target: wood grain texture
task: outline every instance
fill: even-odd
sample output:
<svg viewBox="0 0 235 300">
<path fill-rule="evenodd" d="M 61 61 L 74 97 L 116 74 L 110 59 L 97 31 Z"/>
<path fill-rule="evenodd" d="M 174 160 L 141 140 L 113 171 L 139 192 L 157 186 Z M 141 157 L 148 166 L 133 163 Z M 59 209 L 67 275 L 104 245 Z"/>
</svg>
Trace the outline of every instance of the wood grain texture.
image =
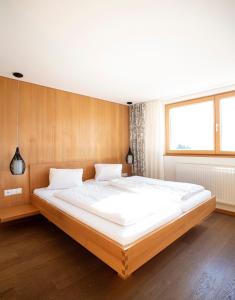
<svg viewBox="0 0 235 300">
<path fill-rule="evenodd" d="M 229 215 L 235 217 L 235 211 L 230 211 L 225 209 L 217 208 L 216 207 L 216 212 L 219 213 Z"/>
<path fill-rule="evenodd" d="M 32 204 L 39 209 L 41 214 L 65 232 L 71 237 L 115 270 L 121 278 L 126 279 L 136 270 L 153 257 L 168 246 L 178 238 L 193 227 L 200 223 L 214 211 L 216 204 L 216 199 L 213 197 L 204 202 L 170 222 L 155 230 L 127 246 L 124 246 L 109 238 L 98 231 L 66 213 L 37 196 L 32 193 L 31 198 Z M 32 192 L 35 187 L 39 188 L 41 184 L 45 185 L 45 179 L 47 181 L 50 165 L 42 166 L 39 164 L 30 169 L 30 191 Z M 85 167 L 85 176 L 90 176 L 90 164 L 87 162 L 88 172 Z M 77 163 L 74 167 L 80 167 Z M 45 175 L 46 168 L 47 170 Z"/>
<path fill-rule="evenodd" d="M 180 216 L 176 219 L 166 224 L 135 242 L 125 249 L 128 259 L 128 267 L 126 275 L 129 275 L 149 260 L 168 246 L 189 230 L 195 226 L 199 224 L 212 213 L 215 209 L 216 205 L 216 200 L 214 196 L 212 198 L 204 202 L 187 212 Z"/>
<path fill-rule="evenodd" d="M 124 246 L 104 235 L 98 231 L 66 213 L 32 193 L 34 189 L 46 186 L 48 182 L 49 169 L 52 167 L 64 168 L 83 168 L 84 172 L 83 179 L 89 179 L 94 177 L 94 166 L 92 161 L 81 161 L 83 162 L 65 163 L 61 162 L 57 163 L 37 164 L 30 165 L 30 191 L 32 204 L 39 209 L 41 214 L 65 232 L 75 240 L 118 272 L 119 277 L 126 279 L 136 270 L 158 253 L 164 249 L 190 229 L 200 223 L 214 211 L 216 206 L 216 201 L 215 196 L 209 199 L 183 214 L 174 220 L 152 231 L 128 246 Z M 130 172 L 130 166 L 123 163 L 123 171 Z"/>
<path fill-rule="evenodd" d="M 12 176 L 9 170 L 9 164 L 16 148 L 17 81 L 8 78 L 0 77 L 0 143 L 1 147 L 0 152 L 0 207 L 13 206 L 19 204 L 25 203 L 29 201 L 29 164 L 35 163 L 54 162 L 63 162 L 89 160 L 100 162 L 123 162 L 129 146 L 128 111 L 127 106 L 75 94 L 20 81 L 20 109 L 19 113 L 20 119 L 19 127 L 20 131 L 19 142 L 21 153 L 26 162 L 27 168 L 25 174 L 21 176 Z M 7 198 L 3 196 L 3 189 L 23 187 L 23 195 L 12 196 Z"/>
<path fill-rule="evenodd" d="M 188 232 L 148 262 L 127 280 L 124 281 L 117 277 L 114 271 L 50 222 L 42 217 L 35 217 L 0 225 L 0 247 L 1 251 L 0 262 L 0 299 L 63 299 L 76 300 L 80 299 L 93 300 L 144 300 L 175 300 L 234 299 L 235 295 L 235 218 L 221 214 L 214 213 L 202 223 Z"/>
<path fill-rule="evenodd" d="M 98 257 L 108 265 L 119 273 L 121 273 L 123 268 L 122 257 L 122 246 L 116 242 L 110 239 L 99 232 L 95 230 L 83 223 L 51 205 L 45 201 L 34 195 L 32 198 L 32 204 L 39 209 L 41 214 L 61 229 L 71 237 L 78 242 L 92 253 Z"/>
<path fill-rule="evenodd" d="M 30 164 L 29 168 L 30 192 L 32 194 L 35 188 L 45 187 L 49 185 L 49 174 L 50 168 L 69 168 L 73 169 L 74 168 L 82 168 L 83 170 L 83 180 L 86 180 L 94 178 L 95 174 L 95 169 L 94 165 L 97 161 L 89 160 L 83 160 L 85 161 L 65 162 L 57 162 L 34 164 Z M 125 163 L 123 164 L 122 165 L 122 172 L 131 175 L 131 166 Z M 116 162 L 114 161 L 107 161 L 110 163 Z"/>
<path fill-rule="evenodd" d="M 30 204 L 24 204 L 11 207 L 9 207 L 1 208 L 0 213 L 0 223 L 3 223 L 19 219 L 35 215 L 39 214 L 39 210 L 36 207 L 29 203 Z"/>
</svg>

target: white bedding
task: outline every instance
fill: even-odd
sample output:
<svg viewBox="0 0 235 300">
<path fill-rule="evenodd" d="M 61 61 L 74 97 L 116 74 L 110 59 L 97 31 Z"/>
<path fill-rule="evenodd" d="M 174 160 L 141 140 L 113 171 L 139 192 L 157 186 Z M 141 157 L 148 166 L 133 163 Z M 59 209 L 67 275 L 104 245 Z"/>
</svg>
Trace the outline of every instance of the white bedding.
<svg viewBox="0 0 235 300">
<path fill-rule="evenodd" d="M 77 207 L 78 207 L 113 222 L 123 226 L 132 225 L 145 218 L 156 213 L 162 213 L 174 211 L 179 206 L 174 202 L 170 201 L 175 196 L 168 192 L 170 191 L 160 190 L 145 190 L 145 193 L 135 193 L 127 191 L 111 186 L 94 185 L 84 184 L 83 186 L 54 193 L 54 196 Z M 157 200 L 161 198 L 161 202 Z"/>
<path fill-rule="evenodd" d="M 194 190 L 195 191 L 191 191 L 191 196 L 186 196 L 188 197 L 183 198 L 183 200 L 176 196 L 175 198 L 175 194 L 170 192 L 171 196 L 167 199 L 175 203 L 175 201 L 182 211 L 184 213 L 190 210 L 199 204 L 212 196 L 210 191 L 206 190 L 201 186 L 194 185 L 192 186 L 196 186 Z M 91 179 L 86 181 L 85 180 L 84 184 L 89 185 L 99 185 L 106 186 L 111 184 L 113 186 L 122 189 L 128 189 L 128 184 L 125 184 L 126 187 L 121 187 L 112 183 L 113 181 L 103 181 L 98 182 L 93 179 Z M 155 181 L 156 179 L 147 178 L 138 176 L 134 176 L 130 177 L 126 177 L 122 178 L 122 181 L 131 182 L 131 180 L 135 181 L 139 181 L 139 186 L 141 186 L 141 182 L 151 181 Z M 189 187 L 192 184 L 174 182 L 166 181 L 166 184 L 171 183 L 174 187 L 174 184 L 178 185 L 178 184 L 182 187 L 186 186 L 185 185 Z M 142 187 L 138 193 L 144 193 L 144 191 Z M 195 192 L 198 188 L 199 192 Z M 146 189 L 148 189 L 145 185 L 144 187 Z M 150 190 L 154 189 L 150 187 Z M 137 190 L 133 192 L 137 193 Z M 158 199 L 158 197 L 155 198 Z M 163 180 L 158 180 L 161 181 Z"/>
<path fill-rule="evenodd" d="M 173 198 L 174 200 L 181 201 L 185 201 L 194 195 L 204 190 L 204 186 L 189 183 L 175 182 L 171 181 L 167 181 L 149 178 L 138 176 L 132 176 L 130 177 L 117 179 L 109 181 L 109 184 L 120 189 L 136 193 L 145 193 L 150 192 L 152 193 L 156 192 L 156 197 L 159 198 L 159 192 L 164 192 L 169 199 Z"/>
<path fill-rule="evenodd" d="M 88 212 L 84 210 L 57 198 L 52 195 L 56 192 L 45 188 L 35 189 L 34 193 L 42 199 L 61 210 L 91 227 L 112 239 L 122 245 L 126 246 L 132 243 L 145 235 L 180 216 L 182 213 L 182 209 L 178 208 L 169 212 L 161 213 L 157 213 L 150 216 L 135 224 L 127 226 L 123 226 L 116 224 L 98 216 Z M 201 203 L 205 201 L 211 197 L 211 193 L 205 190 L 190 198 L 187 202 L 182 203 L 186 206 L 183 208 L 185 212 L 186 211 L 191 209 Z M 94 180 L 92 180 L 87 183 L 92 185 L 96 184 Z"/>
</svg>

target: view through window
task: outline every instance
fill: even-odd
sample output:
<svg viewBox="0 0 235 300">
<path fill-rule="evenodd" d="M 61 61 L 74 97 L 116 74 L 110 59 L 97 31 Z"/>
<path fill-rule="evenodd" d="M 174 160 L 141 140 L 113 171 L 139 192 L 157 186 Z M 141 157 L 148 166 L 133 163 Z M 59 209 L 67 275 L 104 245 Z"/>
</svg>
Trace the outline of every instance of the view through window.
<svg viewBox="0 0 235 300">
<path fill-rule="evenodd" d="M 171 104 L 166 105 L 166 154 L 172 154 L 235 154 L 235 139 L 233 136 L 235 129 L 235 92 L 231 92 L 218 95 Z"/>
</svg>

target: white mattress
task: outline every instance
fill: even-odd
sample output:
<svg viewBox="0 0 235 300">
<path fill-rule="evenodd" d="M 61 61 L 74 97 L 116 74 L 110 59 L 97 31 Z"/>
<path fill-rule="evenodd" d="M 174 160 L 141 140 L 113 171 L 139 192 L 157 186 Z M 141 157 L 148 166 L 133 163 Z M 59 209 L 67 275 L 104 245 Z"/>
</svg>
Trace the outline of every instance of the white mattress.
<svg viewBox="0 0 235 300">
<path fill-rule="evenodd" d="M 179 207 L 171 210 L 170 212 L 166 212 L 163 214 L 157 213 L 146 218 L 135 224 L 127 226 L 122 226 L 111 222 L 77 207 L 53 196 L 55 192 L 58 192 L 58 190 L 49 190 L 46 188 L 35 189 L 34 194 L 35 194 L 46 201 L 50 204 L 54 206 L 98 231 L 107 236 L 113 240 L 124 246 L 128 245 L 142 237 L 146 234 L 179 217 L 184 211 L 189 210 L 200 203 L 210 198 L 211 194 L 210 192 L 205 190 L 192 197 L 187 202 L 182 204 L 183 208 Z"/>
</svg>

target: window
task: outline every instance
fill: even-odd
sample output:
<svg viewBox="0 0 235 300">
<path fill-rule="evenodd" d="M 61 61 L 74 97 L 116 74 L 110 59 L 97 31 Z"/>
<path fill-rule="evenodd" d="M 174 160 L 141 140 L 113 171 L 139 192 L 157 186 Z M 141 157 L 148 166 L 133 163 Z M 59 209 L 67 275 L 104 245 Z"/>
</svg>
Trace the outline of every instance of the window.
<svg viewBox="0 0 235 300">
<path fill-rule="evenodd" d="M 235 138 L 233 138 L 235 127 L 235 93 L 228 93 L 223 94 L 171 104 L 166 105 L 166 154 L 224 154 L 235 154 Z"/>
<path fill-rule="evenodd" d="M 170 110 L 170 119 L 169 117 L 170 125 L 170 150 L 186 150 L 201 151 L 199 150 L 214 151 L 214 101 L 206 101 L 203 102 L 187 105 L 175 107 Z"/>
<path fill-rule="evenodd" d="M 222 98 L 221 97 L 219 109 L 220 113 L 220 134 L 221 140 L 220 147 L 222 152 L 227 151 L 231 152 L 235 151 L 235 138 L 234 134 L 235 130 L 235 96 L 232 97 Z"/>
</svg>

